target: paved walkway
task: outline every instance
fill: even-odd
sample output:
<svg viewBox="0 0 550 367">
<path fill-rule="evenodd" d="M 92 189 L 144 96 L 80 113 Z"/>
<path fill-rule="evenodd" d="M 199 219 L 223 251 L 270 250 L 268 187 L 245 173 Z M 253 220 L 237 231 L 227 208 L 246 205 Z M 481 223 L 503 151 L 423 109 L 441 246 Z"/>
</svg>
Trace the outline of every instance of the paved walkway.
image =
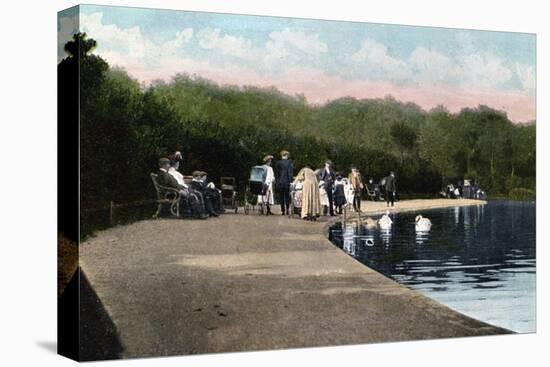
<svg viewBox="0 0 550 367">
<path fill-rule="evenodd" d="M 331 244 L 322 234 L 327 221 L 307 222 L 278 215 L 267 217 L 254 214 L 246 216 L 242 214 L 228 214 L 207 221 L 165 219 L 144 221 L 103 231 L 80 246 L 80 265 L 117 329 L 122 347 L 122 357 L 136 357 L 289 348 L 499 334 L 506 331 L 466 317 L 391 280 L 361 264 Z M 473 204 L 480 202 L 462 200 L 416 200 L 397 203 L 397 210 Z M 363 210 L 377 211 L 386 209 L 381 203 L 363 203 Z"/>
</svg>

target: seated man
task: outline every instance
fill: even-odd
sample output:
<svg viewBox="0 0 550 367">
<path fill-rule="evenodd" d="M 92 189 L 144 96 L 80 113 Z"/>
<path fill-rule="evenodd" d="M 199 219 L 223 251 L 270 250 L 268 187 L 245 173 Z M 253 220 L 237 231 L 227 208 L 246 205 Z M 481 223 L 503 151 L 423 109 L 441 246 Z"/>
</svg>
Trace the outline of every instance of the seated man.
<svg viewBox="0 0 550 367">
<path fill-rule="evenodd" d="M 192 173 L 193 179 L 192 177 L 191 188 L 201 193 L 204 200 L 205 209 L 207 214 L 211 216 L 215 217 L 219 216 L 215 209 L 215 202 L 212 197 L 210 190 L 208 190 L 207 185 L 202 179 L 202 173 L 204 172 L 199 171 L 195 171 Z"/>
<path fill-rule="evenodd" d="M 201 170 L 201 180 L 205 185 L 206 189 L 205 190 L 205 194 L 212 199 L 214 210 L 219 214 L 226 212 L 223 206 L 222 191 L 216 188 L 214 183 L 208 180 L 207 173 Z"/>
<path fill-rule="evenodd" d="M 173 188 L 179 190 L 180 194 L 180 207 L 184 208 L 188 206 L 192 215 L 199 219 L 206 219 L 207 217 L 204 212 L 204 208 L 198 197 L 191 192 L 188 187 L 179 184 L 177 180 L 169 173 L 170 165 L 171 167 L 170 160 L 166 158 L 161 158 L 159 161 L 159 169 L 157 179 L 157 183 L 162 186 Z"/>
</svg>

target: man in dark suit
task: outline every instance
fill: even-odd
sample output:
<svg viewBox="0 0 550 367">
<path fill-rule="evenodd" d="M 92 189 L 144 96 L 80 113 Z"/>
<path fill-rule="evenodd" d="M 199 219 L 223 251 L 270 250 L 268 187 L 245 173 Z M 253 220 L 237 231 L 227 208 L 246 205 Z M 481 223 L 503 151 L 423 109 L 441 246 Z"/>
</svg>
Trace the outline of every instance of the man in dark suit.
<svg viewBox="0 0 550 367">
<path fill-rule="evenodd" d="M 319 179 L 324 181 L 326 193 L 327 193 L 329 204 L 329 210 L 330 216 L 335 216 L 334 212 L 333 199 L 333 195 L 335 178 L 335 173 L 332 167 L 332 163 L 329 159 L 325 162 L 325 166 L 319 173 Z"/>
<path fill-rule="evenodd" d="M 180 185 L 174 177 L 168 173 L 170 166 L 170 160 L 167 158 L 159 158 L 159 170 L 157 174 L 157 183 L 161 186 L 177 189 L 180 193 L 180 205 L 183 209 L 188 203 L 191 209 L 191 213 L 198 219 L 206 219 L 207 217 L 204 211 L 204 207 L 199 198 L 191 193 L 189 188 L 183 185 Z"/>
<path fill-rule="evenodd" d="M 393 171 L 391 171 L 389 177 L 388 175 L 385 179 L 385 192 L 387 204 L 388 208 L 390 205 L 390 201 L 392 208 L 394 205 L 395 198 L 396 192 L 396 180 L 395 175 Z"/>
<path fill-rule="evenodd" d="M 205 186 L 206 195 L 212 200 L 213 206 L 214 211 L 218 214 L 223 214 L 225 211 L 223 204 L 223 202 L 221 190 L 218 189 L 212 181 L 208 180 L 207 172 L 201 170 L 201 180 Z"/>
<path fill-rule="evenodd" d="M 192 174 L 193 178 L 191 184 L 191 188 L 201 193 L 203 198 L 205 207 L 207 214 L 213 217 L 217 217 L 219 216 L 215 209 L 216 207 L 215 198 L 214 194 L 210 189 L 206 180 L 206 172 L 200 171 L 194 171 Z"/>
<path fill-rule="evenodd" d="M 284 149 L 281 153 L 281 160 L 277 161 L 275 168 L 275 182 L 276 188 L 279 193 L 280 197 L 280 202 L 282 215 L 289 214 L 290 198 L 290 183 L 294 180 L 293 169 L 293 164 L 289 157 L 290 153 Z"/>
</svg>

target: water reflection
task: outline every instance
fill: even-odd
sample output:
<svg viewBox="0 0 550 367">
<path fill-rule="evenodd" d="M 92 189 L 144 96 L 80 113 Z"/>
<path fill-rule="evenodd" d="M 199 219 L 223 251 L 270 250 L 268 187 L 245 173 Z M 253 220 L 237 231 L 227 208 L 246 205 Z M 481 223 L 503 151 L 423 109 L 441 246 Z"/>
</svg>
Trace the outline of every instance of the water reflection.
<svg viewBox="0 0 550 367">
<path fill-rule="evenodd" d="M 385 230 L 381 230 L 380 233 L 380 237 L 383 244 L 387 247 L 391 244 L 392 231 L 391 229 L 387 229 Z"/>
<path fill-rule="evenodd" d="M 357 242 L 358 242 L 356 236 L 356 228 L 352 225 L 346 225 L 348 226 L 344 226 L 342 233 L 343 245 L 343 250 L 345 251 L 349 254 L 353 256 L 355 256 L 356 252 Z"/>
<path fill-rule="evenodd" d="M 422 245 L 424 242 L 428 240 L 430 231 L 416 231 L 416 239 L 415 243 L 418 245 Z"/>
<path fill-rule="evenodd" d="M 433 225 L 430 232 L 415 232 L 414 218 L 417 213 L 403 213 L 393 215 L 394 226 L 388 230 L 348 227 L 343 230 L 337 226 L 331 228 L 330 240 L 365 264 L 430 297 L 470 316 L 519 332 L 527 332 L 535 330 L 535 277 L 536 273 L 535 232 L 535 204 L 526 202 L 510 202 L 500 201 L 481 206 L 433 210 L 424 212 L 431 220 Z"/>
</svg>

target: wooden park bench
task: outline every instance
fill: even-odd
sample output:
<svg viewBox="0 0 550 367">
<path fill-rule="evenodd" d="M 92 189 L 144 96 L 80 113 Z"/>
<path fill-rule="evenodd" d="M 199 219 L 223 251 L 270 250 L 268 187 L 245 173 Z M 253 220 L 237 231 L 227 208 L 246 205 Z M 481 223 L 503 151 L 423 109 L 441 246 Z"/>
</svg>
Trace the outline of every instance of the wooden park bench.
<svg viewBox="0 0 550 367">
<path fill-rule="evenodd" d="M 172 188 L 159 185 L 157 181 L 158 175 L 152 172 L 150 175 L 157 194 L 157 199 L 156 201 L 158 205 L 156 213 L 153 216 L 153 218 L 157 218 L 161 213 L 163 206 L 168 205 L 172 216 L 178 217 L 180 216 L 179 212 L 180 194 L 179 190 Z"/>
</svg>

